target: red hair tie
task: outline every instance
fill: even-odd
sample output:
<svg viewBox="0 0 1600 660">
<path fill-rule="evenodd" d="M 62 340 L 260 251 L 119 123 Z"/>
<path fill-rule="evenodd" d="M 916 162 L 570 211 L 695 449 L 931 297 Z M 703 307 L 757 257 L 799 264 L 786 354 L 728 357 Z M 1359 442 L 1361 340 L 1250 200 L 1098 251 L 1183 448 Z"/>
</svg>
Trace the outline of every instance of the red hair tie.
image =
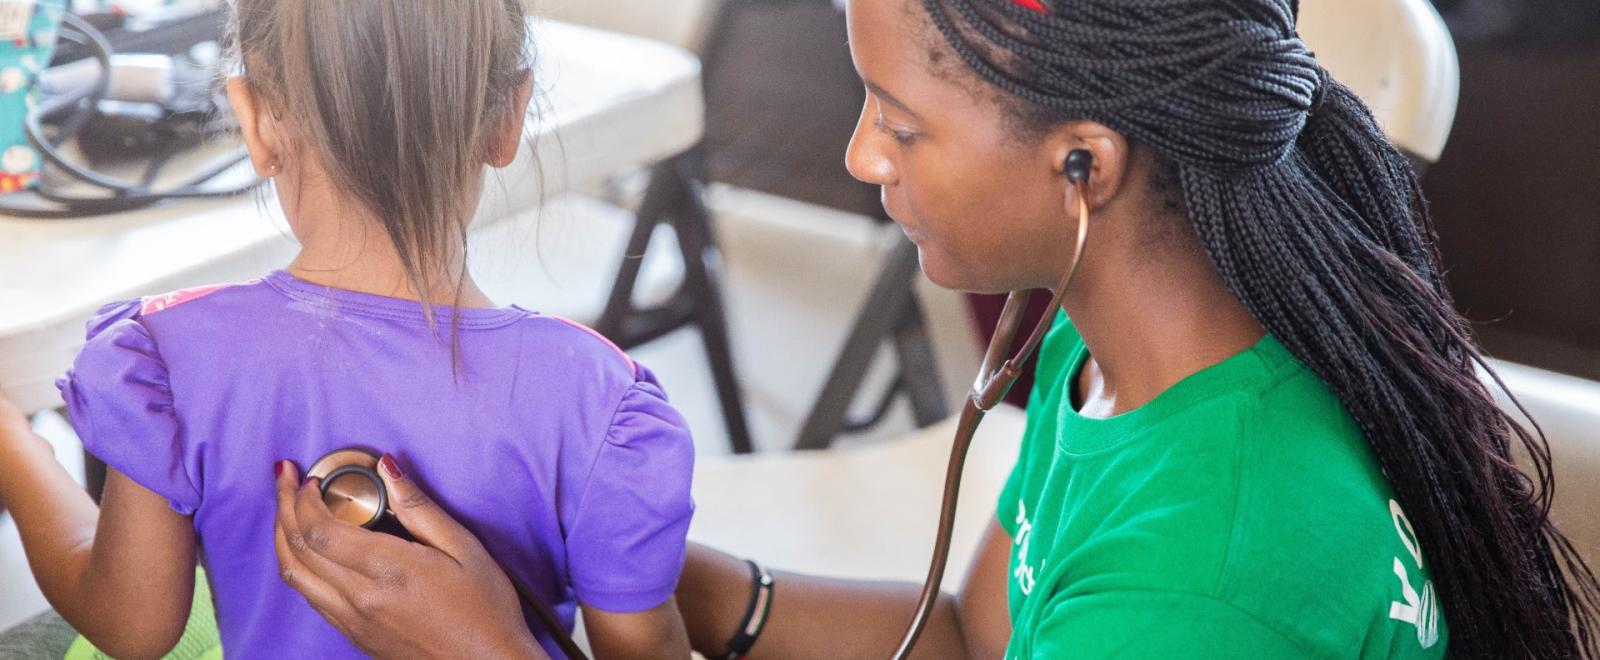
<svg viewBox="0 0 1600 660">
<path fill-rule="evenodd" d="M 1047 13 L 1048 10 L 1041 0 L 1013 0 L 1014 3 L 1024 8 L 1040 13 Z"/>
</svg>

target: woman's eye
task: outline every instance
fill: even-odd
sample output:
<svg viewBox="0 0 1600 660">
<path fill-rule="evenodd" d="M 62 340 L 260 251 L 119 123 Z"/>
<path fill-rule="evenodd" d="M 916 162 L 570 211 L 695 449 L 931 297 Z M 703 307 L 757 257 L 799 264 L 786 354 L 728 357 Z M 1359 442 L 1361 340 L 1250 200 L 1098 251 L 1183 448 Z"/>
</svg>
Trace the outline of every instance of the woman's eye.
<svg viewBox="0 0 1600 660">
<path fill-rule="evenodd" d="M 878 129 L 894 138 L 895 140 L 903 145 L 909 145 L 916 141 L 917 133 L 888 126 L 881 116 L 875 119 L 875 124 Z"/>
</svg>

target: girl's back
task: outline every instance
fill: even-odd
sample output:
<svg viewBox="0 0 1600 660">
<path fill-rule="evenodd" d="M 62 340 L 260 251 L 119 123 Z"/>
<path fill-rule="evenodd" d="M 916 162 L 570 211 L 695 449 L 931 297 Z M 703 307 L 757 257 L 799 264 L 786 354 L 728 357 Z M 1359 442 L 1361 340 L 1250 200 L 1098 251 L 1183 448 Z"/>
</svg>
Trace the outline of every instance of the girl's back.
<svg viewBox="0 0 1600 660">
<path fill-rule="evenodd" d="M 354 656 L 358 652 L 280 580 L 273 549 L 273 477 L 268 466 L 286 457 L 305 467 L 329 451 L 354 446 L 392 454 L 427 475 L 426 487 L 443 506 L 461 519 L 510 572 L 543 596 L 570 626 L 576 602 L 615 613 L 645 610 L 667 601 L 675 585 L 692 507 L 687 494 L 694 450 L 684 425 L 650 374 L 601 337 L 580 326 L 513 307 L 458 310 L 458 354 L 454 362 L 438 331 L 449 322 L 449 308 L 439 308 L 439 324 L 431 327 L 417 302 L 322 287 L 278 271 L 259 281 L 109 305 L 89 326 L 90 342 L 61 386 L 88 450 L 192 517 L 213 588 L 224 645 L 231 657 Z"/>
</svg>

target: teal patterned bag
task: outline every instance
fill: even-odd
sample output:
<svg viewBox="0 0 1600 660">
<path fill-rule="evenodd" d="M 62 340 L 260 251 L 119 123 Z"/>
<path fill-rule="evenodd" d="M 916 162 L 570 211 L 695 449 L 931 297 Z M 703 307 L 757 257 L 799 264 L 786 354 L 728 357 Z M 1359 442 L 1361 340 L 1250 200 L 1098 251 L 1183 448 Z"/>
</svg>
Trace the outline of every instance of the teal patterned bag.
<svg viewBox="0 0 1600 660">
<path fill-rule="evenodd" d="M 35 104 L 35 89 L 40 73 L 48 65 L 53 53 L 65 8 L 65 0 L 0 0 L 0 194 L 31 188 L 36 184 L 42 165 L 40 156 L 27 140 L 25 129 L 26 117 Z"/>
</svg>

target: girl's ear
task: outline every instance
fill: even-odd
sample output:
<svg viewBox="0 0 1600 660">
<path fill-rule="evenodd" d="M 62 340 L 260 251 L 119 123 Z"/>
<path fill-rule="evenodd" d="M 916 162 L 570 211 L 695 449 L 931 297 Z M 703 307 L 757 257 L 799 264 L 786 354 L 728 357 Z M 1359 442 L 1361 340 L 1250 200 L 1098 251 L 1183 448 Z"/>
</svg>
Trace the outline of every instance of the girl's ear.
<svg viewBox="0 0 1600 660">
<path fill-rule="evenodd" d="M 240 126 L 241 133 L 256 173 L 263 177 L 276 176 L 281 170 L 281 146 L 274 119 L 268 109 L 262 106 L 243 77 L 235 76 L 227 80 L 227 96 Z"/>
<path fill-rule="evenodd" d="M 528 109 L 533 93 L 533 80 L 530 72 L 522 84 L 517 88 L 512 107 L 491 135 L 488 153 L 488 165 L 497 168 L 504 168 L 514 161 L 521 147 Z"/>
</svg>

